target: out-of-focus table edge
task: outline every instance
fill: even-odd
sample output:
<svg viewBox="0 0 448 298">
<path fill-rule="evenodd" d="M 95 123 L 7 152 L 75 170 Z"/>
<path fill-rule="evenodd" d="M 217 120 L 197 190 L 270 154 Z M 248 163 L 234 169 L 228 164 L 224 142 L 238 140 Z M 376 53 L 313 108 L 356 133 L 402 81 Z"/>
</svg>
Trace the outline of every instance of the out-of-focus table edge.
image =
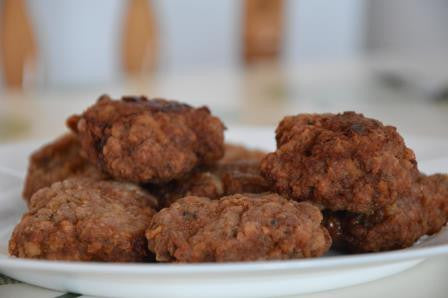
<svg viewBox="0 0 448 298">
<path fill-rule="evenodd" d="M 51 136 L 63 131 L 65 119 L 71 114 L 80 113 L 102 94 L 107 93 L 116 98 L 124 94 L 144 94 L 150 97 L 162 97 L 184 101 L 195 106 L 208 105 L 213 113 L 221 117 L 225 123 L 253 125 L 276 125 L 284 115 L 308 112 L 341 112 L 347 110 L 353 110 L 398 127 L 400 132 L 418 134 L 423 136 L 448 137 L 448 103 L 425 98 L 422 94 L 393 89 L 381 83 L 377 76 L 378 70 L 387 69 L 422 69 L 421 65 L 430 65 L 435 73 L 441 73 L 439 64 L 426 61 L 412 64 L 409 59 L 404 63 L 397 59 L 375 58 L 364 59 L 361 58 L 338 62 L 297 65 L 278 65 L 270 64 L 254 66 L 249 68 L 233 67 L 217 69 L 198 69 L 189 72 L 159 73 L 137 79 L 125 79 L 121 81 L 97 86 L 71 86 L 47 88 L 39 87 L 30 87 L 22 91 L 0 90 L 0 141 L 8 139 Z"/>
</svg>

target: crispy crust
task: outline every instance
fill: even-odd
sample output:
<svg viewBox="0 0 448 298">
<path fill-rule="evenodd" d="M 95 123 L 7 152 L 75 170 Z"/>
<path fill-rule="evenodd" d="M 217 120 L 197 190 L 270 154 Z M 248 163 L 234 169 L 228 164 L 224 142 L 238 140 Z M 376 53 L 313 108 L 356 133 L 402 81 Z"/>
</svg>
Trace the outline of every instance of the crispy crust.
<svg viewBox="0 0 448 298">
<path fill-rule="evenodd" d="M 269 185 L 265 179 L 261 176 L 258 161 L 249 161 L 241 160 L 239 161 L 235 161 L 231 163 L 223 164 L 218 165 L 214 170 L 221 180 L 223 185 L 225 195 L 229 195 L 241 193 L 260 193 L 269 191 L 270 189 Z"/>
<path fill-rule="evenodd" d="M 260 150 L 249 149 L 240 145 L 230 144 L 226 144 L 226 151 L 224 156 L 212 170 L 215 175 L 220 178 L 223 188 L 223 195 L 226 196 L 235 194 L 250 193 L 262 193 L 270 190 L 269 184 L 267 182 L 261 175 L 260 170 L 260 162 L 267 153 Z"/>
<path fill-rule="evenodd" d="M 148 190 L 159 198 L 160 203 L 163 207 L 167 207 L 177 200 L 186 196 L 198 196 L 207 197 L 211 199 L 217 199 L 223 196 L 246 193 L 261 193 L 269 191 L 269 186 L 265 179 L 259 174 L 258 164 L 249 164 L 241 163 L 226 166 L 218 165 L 212 168 L 198 170 L 183 179 L 172 181 L 168 183 L 155 185 L 151 184 L 144 185 Z"/>
<path fill-rule="evenodd" d="M 372 252 L 406 248 L 410 246 L 423 235 L 437 233 L 448 220 L 448 175 L 437 174 L 429 176 L 422 176 L 416 181 L 411 195 L 399 198 L 396 203 L 377 211 L 370 215 L 357 214 L 346 212 L 328 212 L 325 216 L 325 224 L 333 238 L 335 248 L 343 251 L 354 252 Z"/>
<path fill-rule="evenodd" d="M 133 262 L 148 260 L 151 256 L 146 248 L 147 244 L 144 233 L 154 213 L 158 202 L 153 197 L 136 186 L 124 183 L 109 181 L 98 181 L 86 178 L 71 178 L 42 189 L 32 196 L 30 204 L 30 210 L 24 214 L 20 222 L 15 228 L 9 243 L 9 253 L 16 257 L 55 260 L 80 261 Z"/>
<path fill-rule="evenodd" d="M 259 162 L 265 154 L 263 151 L 248 149 L 242 146 L 226 144 L 226 151 L 223 159 L 214 165 L 197 169 L 191 174 L 181 179 L 175 180 L 165 184 L 151 185 L 146 185 L 147 188 L 159 198 L 162 205 L 167 207 L 180 198 L 187 196 L 194 196 L 207 197 L 213 199 L 217 199 L 224 196 L 241 193 L 261 193 L 269 191 L 269 186 L 267 182 L 261 175 L 259 169 Z"/>
<path fill-rule="evenodd" d="M 67 133 L 54 141 L 45 145 L 33 153 L 30 158 L 29 165 L 23 191 L 23 196 L 28 203 L 32 195 L 41 188 L 49 186 L 53 183 L 70 177 L 79 176 L 85 176 L 94 179 L 103 179 L 107 176 L 96 168 L 89 162 L 81 156 L 80 149 L 80 144 L 75 134 Z"/>
<path fill-rule="evenodd" d="M 267 152 L 260 150 L 254 149 L 250 149 L 242 145 L 235 144 L 231 143 L 225 143 L 225 153 L 223 157 L 218 163 L 225 164 L 242 161 L 260 162 L 265 156 Z"/>
<path fill-rule="evenodd" d="M 207 197 L 213 199 L 221 197 L 224 192 L 223 184 L 221 178 L 214 173 L 206 169 L 198 169 L 184 178 L 175 180 L 162 184 L 145 184 L 144 188 L 157 197 L 162 208 L 168 207 L 178 200 L 186 196 L 194 196 Z"/>
<path fill-rule="evenodd" d="M 332 243 L 327 230 L 321 226 L 322 216 L 318 208 L 307 202 L 299 203 L 287 200 L 275 194 L 248 194 L 223 197 L 219 200 L 189 196 L 177 201 L 168 208 L 163 209 L 154 217 L 146 233 L 149 249 L 155 253 L 157 261 L 166 262 L 222 262 L 304 258 L 320 256 L 326 252 Z"/>
<path fill-rule="evenodd" d="M 112 100 L 109 96 L 104 95 L 80 116 L 74 116 L 68 119 L 68 124 L 79 136 L 83 148 L 89 159 L 112 176 L 118 179 L 135 182 L 165 182 L 181 177 L 191 171 L 195 167 L 202 164 L 208 164 L 221 158 L 224 153 L 224 126 L 218 118 L 211 115 L 207 107 L 195 108 L 178 102 L 161 99 L 153 99 L 149 100 L 145 97 L 124 97 L 120 100 Z"/>
<path fill-rule="evenodd" d="M 398 197 L 408 194 L 411 188 L 412 182 L 418 174 L 415 157 L 411 149 L 406 147 L 403 140 L 394 127 L 390 126 L 385 126 L 378 121 L 353 112 L 346 112 L 342 114 L 304 114 L 286 117 L 281 121 L 276 131 L 277 150 L 267 155 L 261 163 L 261 172 L 279 193 L 299 201 L 310 200 L 324 208 L 334 211 L 348 211 L 360 213 L 369 213 L 380 208 L 394 203 Z"/>
</svg>

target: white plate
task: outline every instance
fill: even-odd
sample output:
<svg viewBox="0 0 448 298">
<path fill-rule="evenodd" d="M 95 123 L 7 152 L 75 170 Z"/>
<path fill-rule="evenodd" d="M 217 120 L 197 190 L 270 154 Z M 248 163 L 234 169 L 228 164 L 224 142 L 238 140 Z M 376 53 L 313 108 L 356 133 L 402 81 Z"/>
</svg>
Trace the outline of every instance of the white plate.
<svg viewBox="0 0 448 298">
<path fill-rule="evenodd" d="M 26 260 L 8 257 L 7 246 L 11 231 L 25 210 L 25 206 L 20 196 L 22 185 L 22 178 L 29 152 L 35 148 L 35 144 L 11 144 L 0 147 L 0 272 L 25 282 L 52 289 L 99 296 L 116 297 L 207 297 L 211 296 L 226 297 L 232 296 L 245 297 L 263 297 L 282 296 L 314 292 L 349 286 L 375 280 L 403 271 L 416 265 L 427 257 L 448 254 L 448 228 L 430 237 L 424 237 L 410 249 L 381 253 L 342 256 L 331 252 L 322 258 L 301 260 L 241 263 L 178 265 L 180 264 L 112 264 Z M 273 146 L 273 130 L 244 128 L 229 131 L 229 139 L 270 150 Z M 417 150 L 417 156 L 439 156 L 438 147 L 426 139 L 412 138 L 412 144 Z M 448 171 L 448 157 L 420 163 L 420 168 L 427 173 Z M 448 146 L 446 142 L 438 140 L 444 146 Z"/>
</svg>

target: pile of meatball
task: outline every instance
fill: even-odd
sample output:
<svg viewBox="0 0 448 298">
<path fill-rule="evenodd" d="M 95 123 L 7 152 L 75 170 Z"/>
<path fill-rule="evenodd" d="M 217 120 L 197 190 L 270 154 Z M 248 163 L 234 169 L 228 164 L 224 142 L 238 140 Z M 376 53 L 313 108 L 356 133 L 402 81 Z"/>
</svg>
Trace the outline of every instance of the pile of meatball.
<svg viewBox="0 0 448 298">
<path fill-rule="evenodd" d="M 104 94 L 82 114 L 71 116 L 66 122 L 71 131 L 34 152 L 31 156 L 23 193 L 28 209 L 14 230 L 9 243 L 9 252 L 14 257 L 74 261 L 124 262 L 229 262 L 310 258 L 324 255 L 330 248 L 345 253 L 377 252 L 409 247 L 423 235 L 437 233 L 448 221 L 448 176 L 443 174 L 425 175 L 419 172 L 413 151 L 407 147 L 395 128 L 353 112 L 337 114 L 302 114 L 284 117 L 276 129 L 276 151 L 268 153 L 224 142 L 225 125 L 205 107 L 195 108 L 177 101 L 126 96 L 117 101 Z"/>
</svg>

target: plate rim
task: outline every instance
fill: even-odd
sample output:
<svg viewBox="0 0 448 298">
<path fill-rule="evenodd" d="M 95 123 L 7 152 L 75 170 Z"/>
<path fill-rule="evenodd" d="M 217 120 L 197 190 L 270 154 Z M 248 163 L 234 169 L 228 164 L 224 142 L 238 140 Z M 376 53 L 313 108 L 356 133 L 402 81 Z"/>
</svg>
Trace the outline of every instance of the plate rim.
<svg viewBox="0 0 448 298">
<path fill-rule="evenodd" d="M 149 273 L 166 274 L 199 273 L 225 273 L 238 271 L 241 272 L 257 272 L 305 269 L 321 269 L 361 265 L 369 265 L 373 263 L 393 263 L 415 259 L 423 259 L 432 256 L 448 254 L 448 244 L 443 244 L 430 247 L 423 247 L 419 248 L 413 247 L 394 251 L 347 255 L 305 259 L 244 262 L 212 263 L 198 263 L 194 264 L 188 263 L 112 263 L 68 261 L 33 260 L 13 257 L 0 254 L 0 267 L 5 268 L 25 268 L 33 270 L 38 269 L 65 272 L 70 272 L 115 273 L 151 274 Z"/>
<path fill-rule="evenodd" d="M 316 258 L 288 260 L 257 261 L 251 262 L 205 263 L 181 263 L 112 263 L 69 261 L 59 261 L 26 259 L 9 256 L 7 253 L 0 253 L 0 272 L 4 269 L 16 269 L 45 270 L 61 272 L 74 273 L 90 272 L 91 273 L 105 273 L 114 274 L 118 273 L 141 274 L 179 274 L 192 273 L 196 274 L 211 273 L 259 272 L 291 270 L 314 270 L 341 267 L 369 265 L 375 263 L 379 264 L 384 263 L 394 263 L 417 259 L 423 259 L 434 256 L 443 255 L 448 255 L 448 243 L 424 247 L 412 247 L 391 251 L 359 254 L 331 256 Z M 14 147 L 17 146 L 22 147 L 29 146 L 35 142 L 21 142 L 10 144 L 0 144 L 0 150 L 10 146 Z M 425 162 L 443 160 L 448 160 L 448 156 L 431 160 L 425 160 Z M 0 171 L 7 175 L 16 178 L 19 176 L 4 171 Z M 448 228 L 446 224 L 439 233 L 445 232 L 448 233 Z"/>
</svg>

